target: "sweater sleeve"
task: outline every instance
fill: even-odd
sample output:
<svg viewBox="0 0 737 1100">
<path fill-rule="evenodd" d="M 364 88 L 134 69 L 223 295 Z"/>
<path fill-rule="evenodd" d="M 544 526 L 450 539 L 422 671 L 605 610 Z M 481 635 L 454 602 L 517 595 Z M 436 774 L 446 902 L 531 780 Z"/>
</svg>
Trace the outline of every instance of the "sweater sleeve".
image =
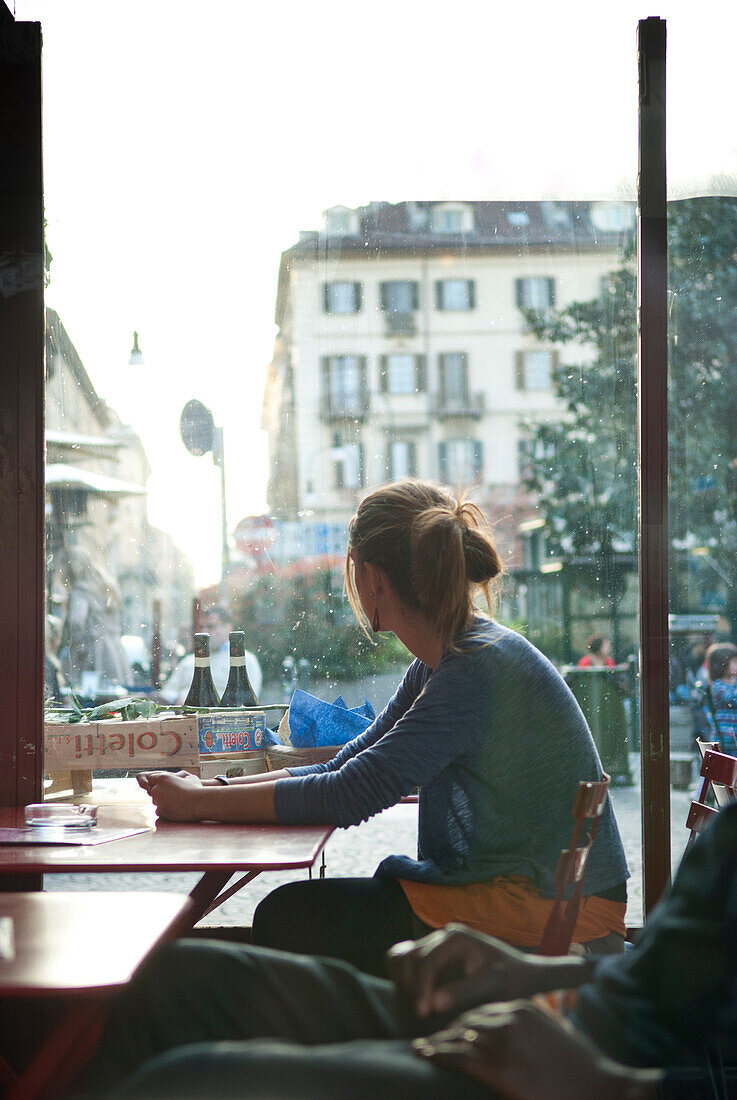
<svg viewBox="0 0 737 1100">
<path fill-rule="evenodd" d="M 409 668 L 393 697 L 371 725 L 366 728 L 360 735 L 345 745 L 331 761 L 314 765 L 307 765 L 287 769 L 293 778 L 339 770 L 347 761 L 380 739 L 399 719 L 410 707 L 425 682 L 427 671 L 426 667 L 416 660 Z"/>
<path fill-rule="evenodd" d="M 278 780 L 275 787 L 275 809 L 279 821 L 288 824 L 329 822 L 344 827 L 359 823 L 397 802 L 416 787 L 429 783 L 459 756 L 471 750 L 478 736 L 477 724 L 474 720 L 473 662 L 449 653 L 427 679 L 407 710 L 390 726 L 392 704 L 366 732 L 344 749 L 330 770 Z M 413 681 L 418 685 L 419 670 L 413 665 L 402 687 Z"/>
</svg>

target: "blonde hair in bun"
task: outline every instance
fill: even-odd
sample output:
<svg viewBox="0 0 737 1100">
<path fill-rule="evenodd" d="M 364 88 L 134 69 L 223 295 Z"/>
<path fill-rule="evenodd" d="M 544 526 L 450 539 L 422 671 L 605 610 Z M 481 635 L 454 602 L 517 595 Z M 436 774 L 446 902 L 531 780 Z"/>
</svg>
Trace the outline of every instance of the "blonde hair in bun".
<svg viewBox="0 0 737 1100">
<path fill-rule="evenodd" d="M 480 508 L 460 492 L 456 498 L 448 489 L 417 479 L 404 479 L 381 487 L 364 498 L 349 526 L 349 552 L 346 559 L 345 578 L 348 597 L 355 614 L 365 628 L 365 623 L 350 567 L 351 552 L 360 563 L 371 562 L 384 570 L 399 597 L 408 607 L 424 612 L 446 644 L 452 645 L 454 639 L 465 627 L 473 612 L 475 596 L 482 593 L 490 613 L 494 602 L 492 586 L 504 572 L 488 523 Z"/>
</svg>

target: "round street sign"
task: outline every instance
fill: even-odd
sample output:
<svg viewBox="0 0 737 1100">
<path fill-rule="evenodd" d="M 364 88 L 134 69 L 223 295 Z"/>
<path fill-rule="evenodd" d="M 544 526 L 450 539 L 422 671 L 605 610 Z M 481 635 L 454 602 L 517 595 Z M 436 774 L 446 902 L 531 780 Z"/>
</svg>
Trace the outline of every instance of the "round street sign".
<svg viewBox="0 0 737 1100">
<path fill-rule="evenodd" d="M 277 526 L 271 516 L 246 517 L 239 522 L 234 531 L 234 539 L 239 549 L 257 558 L 266 554 L 273 545 L 278 536 Z"/>
<path fill-rule="evenodd" d="M 186 403 L 180 417 L 180 435 L 185 446 L 190 453 L 197 456 L 203 455 L 212 449 L 213 443 L 214 419 L 210 410 L 200 401 L 193 399 Z"/>
</svg>

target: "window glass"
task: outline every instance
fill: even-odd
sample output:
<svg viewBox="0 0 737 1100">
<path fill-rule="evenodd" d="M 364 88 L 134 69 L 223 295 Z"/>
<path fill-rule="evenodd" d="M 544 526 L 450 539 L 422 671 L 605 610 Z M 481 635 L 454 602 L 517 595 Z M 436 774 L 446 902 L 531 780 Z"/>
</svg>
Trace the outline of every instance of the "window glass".
<svg viewBox="0 0 737 1100">
<path fill-rule="evenodd" d="M 60 621 L 59 661 L 82 698 L 161 683 L 191 644 L 193 601 L 227 603 L 262 661 L 265 702 L 283 700 L 282 659 L 307 660 L 313 689 L 326 697 L 337 680 L 382 705 L 365 663 L 399 678 L 406 655 L 386 637 L 378 650 L 361 649 L 340 595 L 339 569 L 350 518 L 365 491 L 406 471 L 468 487 L 493 520 L 508 578 L 499 618 L 525 633 L 565 674 L 581 701 L 615 784 L 636 805 L 638 773 L 634 214 L 637 110 L 634 1 L 563 22 L 558 8 L 538 12 L 524 43 L 528 80 L 513 57 L 488 68 L 488 42 L 518 37 L 517 13 L 464 3 L 444 40 L 416 3 L 373 5 L 371 19 L 329 1 L 290 10 L 290 35 L 284 36 L 280 9 L 262 12 L 261 49 L 243 65 L 243 43 L 252 39 L 247 11 L 234 0 L 217 0 L 205 17 L 187 20 L 172 0 L 131 0 L 122 23 L 108 6 L 16 0 L 17 17 L 43 19 L 45 52 L 45 174 L 48 248 L 47 535 L 49 638 Z M 692 270 L 689 285 L 711 287 L 707 325 L 689 336 L 689 290 L 672 295 L 672 345 L 707 348 L 690 394 L 705 405 L 680 407 L 688 388 L 674 388 L 672 469 L 685 462 L 688 503 L 673 500 L 673 613 L 718 615 L 729 622 L 730 572 L 730 449 L 712 453 L 699 427 L 730 383 L 729 318 L 734 314 L 725 251 Z M 726 191 L 733 164 L 730 12 L 716 42 L 701 19 L 668 3 L 670 185 L 689 194 Z M 597 702 L 577 665 L 594 634 L 606 635 L 618 670 Z M 215 429 L 197 454 L 187 449 L 178 427 L 183 408 L 194 397 L 211 412 Z M 628 920 L 638 923 L 639 832 L 627 842 L 633 881 Z M 422 87 L 424 100 L 410 127 L 384 123 Z M 717 231 L 721 213 L 694 219 L 693 254 Z M 519 119 L 539 116 L 541 88 L 553 126 L 538 128 L 533 143 Z M 488 104 L 509 102 L 512 88 L 516 104 L 488 126 Z M 381 156 L 367 156 L 366 133 L 381 128 Z M 712 186 L 694 190 L 694 165 L 704 166 Z M 130 362 L 134 329 L 139 331 L 143 362 Z M 379 54 L 397 81 L 377 77 Z M 101 233 L 105 240 L 105 279 L 99 278 Z M 703 520 L 712 502 L 718 534 Z M 249 102 L 248 141 L 238 139 Z M 429 64 L 445 75 L 428 86 Z"/>
<path fill-rule="evenodd" d="M 388 312 L 410 313 L 417 308 L 417 283 L 410 281 L 393 281 L 381 283 L 381 308 Z"/>
<path fill-rule="evenodd" d="M 542 277 L 527 277 L 517 280 L 517 294 L 518 304 L 522 309 L 537 310 L 546 310 L 554 304 L 554 279 Z"/>
<path fill-rule="evenodd" d="M 392 480 L 397 480 L 415 475 L 416 471 L 415 452 L 415 442 L 404 440 L 393 440 L 389 446 L 389 475 Z"/>
<path fill-rule="evenodd" d="M 332 357 L 329 361 L 329 386 L 330 408 L 333 413 L 352 414 L 357 414 L 361 406 L 362 393 L 361 384 L 361 372 L 359 358 L 353 355 L 339 355 Z"/>
<path fill-rule="evenodd" d="M 551 383 L 551 375 L 552 355 L 550 351 L 544 350 L 536 350 L 523 352 L 524 388 L 531 391 L 536 390 L 545 390 L 549 388 Z"/>
<path fill-rule="evenodd" d="M 441 385 L 441 391 L 443 399 L 446 403 L 463 403 L 468 395 L 467 360 L 465 353 L 443 353 L 440 357 Z"/>
<path fill-rule="evenodd" d="M 393 354 L 388 357 L 388 386 L 390 394 L 410 394 L 415 392 L 416 378 L 415 356 L 408 354 Z"/>
<path fill-rule="evenodd" d="M 357 312 L 360 307 L 360 285 L 350 282 L 332 282 L 325 284 L 325 292 L 326 312 L 337 314 L 347 314 Z"/>
<path fill-rule="evenodd" d="M 444 310 L 469 310 L 473 308 L 474 287 L 471 280 L 463 279 L 447 279 L 436 283 L 436 290 L 437 308 Z"/>
</svg>

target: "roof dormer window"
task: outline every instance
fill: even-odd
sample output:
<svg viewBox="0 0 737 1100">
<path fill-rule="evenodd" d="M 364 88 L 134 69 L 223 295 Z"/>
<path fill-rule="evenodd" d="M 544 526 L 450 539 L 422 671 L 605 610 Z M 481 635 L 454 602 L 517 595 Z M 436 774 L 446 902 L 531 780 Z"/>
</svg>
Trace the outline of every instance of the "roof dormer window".
<svg viewBox="0 0 737 1100">
<path fill-rule="evenodd" d="M 338 237 L 357 236 L 359 232 L 359 217 L 357 211 L 343 206 L 336 206 L 324 211 L 324 226 L 326 234 L 331 237 Z"/>
<path fill-rule="evenodd" d="M 432 232 L 442 234 L 460 234 L 473 232 L 474 226 L 473 210 L 468 205 L 457 203 L 442 203 L 434 207 L 432 213 Z"/>
</svg>

